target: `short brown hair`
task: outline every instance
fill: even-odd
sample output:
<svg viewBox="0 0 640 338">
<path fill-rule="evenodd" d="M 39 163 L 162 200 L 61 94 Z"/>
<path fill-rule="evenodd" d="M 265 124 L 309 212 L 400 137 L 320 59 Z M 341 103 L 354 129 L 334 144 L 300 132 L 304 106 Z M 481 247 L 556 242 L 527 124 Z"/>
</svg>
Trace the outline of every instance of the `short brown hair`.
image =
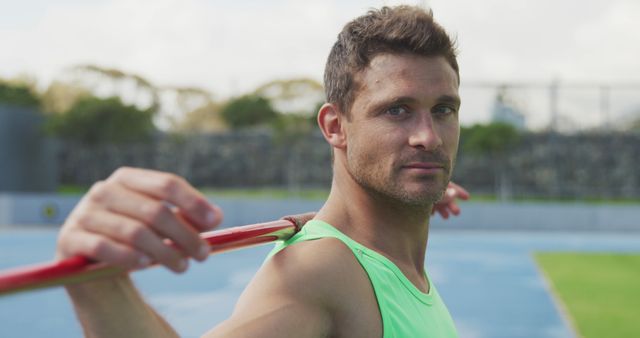
<svg viewBox="0 0 640 338">
<path fill-rule="evenodd" d="M 355 75 L 365 69 L 376 55 L 384 53 L 408 53 L 426 56 L 443 56 L 455 71 L 459 81 L 459 69 L 456 58 L 456 49 L 455 44 L 442 27 L 434 21 L 432 12 L 413 6 L 399 6 L 395 7 L 384 7 L 378 10 L 370 10 L 367 14 L 357 18 L 345 25 L 332 48 L 325 67 L 324 80 L 326 102 L 337 104 L 339 109 L 348 116 L 359 85 L 355 82 Z"/>
</svg>

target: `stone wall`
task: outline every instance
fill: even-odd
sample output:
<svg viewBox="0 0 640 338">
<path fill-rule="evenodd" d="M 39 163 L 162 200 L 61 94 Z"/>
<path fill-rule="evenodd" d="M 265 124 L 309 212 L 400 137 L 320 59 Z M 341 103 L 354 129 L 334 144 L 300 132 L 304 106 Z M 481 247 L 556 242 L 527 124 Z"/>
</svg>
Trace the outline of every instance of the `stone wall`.
<svg viewBox="0 0 640 338">
<path fill-rule="evenodd" d="M 194 185 L 212 187 L 288 186 L 328 186 L 331 180 L 330 153 L 329 148 L 320 135 L 316 134 L 290 142 L 273 136 L 267 132 L 241 132 L 225 134 L 197 135 L 187 137 L 161 136 L 149 144 L 96 146 L 90 147 L 77 144 L 64 144 L 59 153 L 61 172 L 60 180 L 61 184 L 72 184 L 87 185 L 97 180 L 106 178 L 115 169 L 123 165 L 157 169 L 175 173 L 186 178 Z"/>
<path fill-rule="evenodd" d="M 277 186 L 290 188 L 328 186 L 331 180 L 331 150 L 319 133 L 292 141 L 275 137 L 267 132 L 246 132 L 212 135 L 198 135 L 187 137 L 160 136 L 151 144 L 91 147 L 64 143 L 58 152 L 60 183 L 88 185 L 97 180 L 106 178 L 117 167 L 125 165 L 157 169 L 177 173 L 199 187 L 224 187 Z M 640 134 L 579 135 L 526 134 L 516 148 L 501 157 L 482 156 L 460 153 L 453 179 L 477 194 L 498 194 L 504 197 L 558 197 L 575 198 L 598 197 L 640 197 Z"/>
<path fill-rule="evenodd" d="M 576 135 L 536 134 L 527 134 L 518 146 L 502 158 L 496 158 L 468 155 L 461 152 L 455 174 L 455 179 L 474 191 L 482 193 L 502 192 L 508 196 L 586 198 L 635 198 L 640 197 L 640 134 Z"/>
</svg>

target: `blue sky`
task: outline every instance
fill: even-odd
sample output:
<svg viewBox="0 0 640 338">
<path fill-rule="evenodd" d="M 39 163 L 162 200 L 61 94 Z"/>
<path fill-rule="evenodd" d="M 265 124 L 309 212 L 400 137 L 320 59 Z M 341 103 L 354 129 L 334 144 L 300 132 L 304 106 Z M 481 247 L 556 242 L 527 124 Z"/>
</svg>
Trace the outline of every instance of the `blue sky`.
<svg viewBox="0 0 640 338">
<path fill-rule="evenodd" d="M 326 55 L 338 32 L 347 21 L 373 7 L 399 3 L 395 1 L 280 0 L 272 1 L 243 0 L 229 1 L 174 0 L 140 1 L 112 0 L 79 1 L 75 0 L 51 1 L 35 0 L 13 1 L 0 0 L 0 77 L 10 77 L 26 73 L 35 76 L 44 86 L 66 67 L 81 63 L 91 63 L 137 73 L 160 85 L 205 87 L 221 97 L 242 93 L 272 79 L 305 76 L 321 80 Z M 565 82 L 640 82 L 640 22 L 640 2 L 633 0 L 431 0 L 411 3 L 425 3 L 433 8 L 436 18 L 450 32 L 459 38 L 462 83 L 477 81 L 549 81 L 559 79 Z"/>
</svg>

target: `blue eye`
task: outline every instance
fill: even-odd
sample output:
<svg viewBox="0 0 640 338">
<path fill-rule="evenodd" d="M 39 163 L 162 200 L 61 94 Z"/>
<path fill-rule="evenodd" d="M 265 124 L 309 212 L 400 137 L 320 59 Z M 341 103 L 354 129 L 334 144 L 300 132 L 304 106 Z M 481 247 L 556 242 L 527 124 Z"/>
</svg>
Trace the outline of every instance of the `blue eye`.
<svg viewBox="0 0 640 338">
<path fill-rule="evenodd" d="M 401 106 L 393 106 L 387 110 L 387 114 L 388 114 L 392 116 L 400 116 L 406 114 L 410 113 L 409 112 L 405 107 Z"/>
<path fill-rule="evenodd" d="M 439 115 L 447 115 L 454 114 L 456 111 L 456 109 L 452 107 L 448 106 L 437 106 L 433 109 L 433 113 Z"/>
</svg>

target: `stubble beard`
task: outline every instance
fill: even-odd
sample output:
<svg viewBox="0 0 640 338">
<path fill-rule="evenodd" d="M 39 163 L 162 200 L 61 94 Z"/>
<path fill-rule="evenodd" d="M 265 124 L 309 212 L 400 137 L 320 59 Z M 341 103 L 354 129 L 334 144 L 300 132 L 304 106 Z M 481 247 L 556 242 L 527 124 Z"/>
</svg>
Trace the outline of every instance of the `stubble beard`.
<svg viewBox="0 0 640 338">
<path fill-rule="evenodd" d="M 389 169 L 384 167 L 384 162 L 375 164 L 371 159 L 357 159 L 352 156 L 348 156 L 352 158 L 348 162 L 347 169 L 351 177 L 366 191 L 372 196 L 377 199 L 387 201 L 393 204 L 403 205 L 409 208 L 415 208 L 424 209 L 433 205 L 439 201 L 444 195 L 451 176 L 451 168 L 453 168 L 454 162 L 444 170 L 444 177 L 437 175 L 428 178 L 424 178 L 424 184 L 432 186 L 428 189 L 424 189 L 419 192 L 411 192 L 403 185 L 407 182 L 402 182 L 399 178 L 401 175 L 401 169 L 393 167 L 389 173 Z"/>
</svg>

